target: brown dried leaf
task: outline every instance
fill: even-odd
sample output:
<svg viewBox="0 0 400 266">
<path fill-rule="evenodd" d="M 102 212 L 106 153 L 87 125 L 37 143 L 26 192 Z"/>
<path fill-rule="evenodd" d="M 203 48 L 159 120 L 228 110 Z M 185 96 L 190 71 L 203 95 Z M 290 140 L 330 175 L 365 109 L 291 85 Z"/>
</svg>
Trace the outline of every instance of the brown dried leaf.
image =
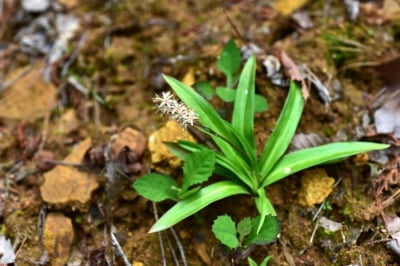
<svg viewBox="0 0 400 266">
<path fill-rule="evenodd" d="M 292 80 L 300 82 L 302 85 L 302 92 L 304 100 L 308 99 L 310 95 L 309 90 L 302 76 L 300 71 L 296 65 L 290 57 L 283 51 L 281 51 L 280 56 L 280 61 L 284 68 L 285 74 Z"/>
</svg>

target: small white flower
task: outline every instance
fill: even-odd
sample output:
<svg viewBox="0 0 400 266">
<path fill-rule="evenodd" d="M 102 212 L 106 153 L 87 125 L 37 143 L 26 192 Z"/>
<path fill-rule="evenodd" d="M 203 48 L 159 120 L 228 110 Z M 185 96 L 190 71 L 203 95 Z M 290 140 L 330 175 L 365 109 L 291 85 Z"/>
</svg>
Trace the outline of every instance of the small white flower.
<svg viewBox="0 0 400 266">
<path fill-rule="evenodd" d="M 198 118 L 198 116 L 195 111 L 189 108 L 185 105 L 174 98 L 171 92 L 163 92 L 161 96 L 156 94 L 152 101 L 157 104 L 157 109 L 165 116 L 181 124 L 182 127 L 186 129 L 188 125 L 193 126 L 195 122 Z"/>
</svg>

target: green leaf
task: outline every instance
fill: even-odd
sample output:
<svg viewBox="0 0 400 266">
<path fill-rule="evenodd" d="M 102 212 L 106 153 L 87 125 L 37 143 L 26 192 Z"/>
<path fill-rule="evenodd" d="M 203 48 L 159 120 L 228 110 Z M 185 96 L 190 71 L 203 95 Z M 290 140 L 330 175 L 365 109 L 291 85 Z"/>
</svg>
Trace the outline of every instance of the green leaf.
<svg viewBox="0 0 400 266">
<path fill-rule="evenodd" d="M 254 145 L 254 106 L 255 84 L 255 80 L 256 60 L 254 56 L 253 56 L 248 59 L 240 76 L 239 82 L 236 95 L 232 117 L 232 125 L 244 138 L 247 142 L 250 147 L 253 148 L 254 156 L 254 161 L 256 157 Z"/>
<path fill-rule="evenodd" d="M 269 261 L 272 259 L 272 256 L 268 256 L 264 258 L 262 262 L 258 265 L 251 257 L 248 257 L 248 260 L 249 266 L 267 266 Z"/>
<path fill-rule="evenodd" d="M 360 153 L 375 150 L 380 150 L 389 147 L 388 145 L 368 142 L 338 142 L 336 143 L 332 143 L 297 151 L 290 153 L 282 157 L 268 176 L 263 180 L 262 187 L 264 187 L 276 182 L 285 177 L 307 168 L 321 164 L 331 162 L 340 159 L 344 159 L 347 157 Z"/>
<path fill-rule="evenodd" d="M 211 176 L 213 171 L 216 160 L 216 155 L 213 150 L 205 149 L 206 150 L 197 151 L 189 155 L 186 159 L 183 169 L 184 176 L 183 181 L 182 188 L 182 192 L 185 192 L 190 186 L 204 182 Z"/>
<path fill-rule="evenodd" d="M 215 173 L 221 175 L 230 179 L 237 178 L 235 179 L 241 181 L 250 188 L 253 186 L 248 176 L 248 172 L 236 163 L 225 156 L 217 152 L 216 156 L 216 160 Z M 179 147 L 187 151 L 193 152 L 207 148 L 204 146 L 199 144 L 180 140 L 178 143 Z M 181 159 L 185 160 L 188 154 L 181 150 L 171 143 L 165 143 L 172 153 L 173 153 Z M 229 156 L 233 156 L 232 154 Z"/>
<path fill-rule="evenodd" d="M 257 228 L 260 221 L 260 216 L 255 217 L 252 221 L 252 229 L 249 235 L 246 240 L 246 246 L 253 244 L 261 245 L 265 245 L 274 242 L 280 232 L 280 224 L 276 217 L 277 216 L 267 215 L 265 218 L 260 230 L 258 234 L 257 232 Z"/>
<path fill-rule="evenodd" d="M 235 99 L 236 94 L 236 90 L 230 88 L 224 87 L 217 87 L 216 89 L 216 93 L 219 97 L 220 98 L 225 102 L 233 102 Z"/>
<path fill-rule="evenodd" d="M 243 242 L 244 238 L 251 232 L 252 225 L 251 218 L 249 217 L 245 217 L 239 222 L 237 226 L 237 230 L 239 235 L 239 241 L 242 242 Z"/>
<path fill-rule="evenodd" d="M 249 194 L 248 190 L 244 187 L 234 182 L 230 181 L 221 181 L 208 186 L 203 188 L 194 194 L 177 203 L 162 216 L 152 227 L 149 232 L 151 233 L 161 231 L 173 226 L 177 223 L 190 216 L 196 213 L 205 207 L 212 203 L 227 197 L 240 194 Z"/>
<path fill-rule="evenodd" d="M 211 130 L 214 133 L 225 138 L 231 143 L 235 145 L 240 147 L 240 143 L 238 142 L 236 137 L 233 135 L 232 130 L 228 129 L 231 125 L 221 118 L 211 105 L 199 94 L 192 89 L 181 82 L 169 76 L 163 75 L 165 80 L 171 87 L 178 96 L 186 105 L 192 109 L 198 114 L 200 123 Z"/>
<path fill-rule="evenodd" d="M 239 246 L 239 242 L 237 238 L 237 233 L 235 224 L 231 217 L 227 215 L 222 215 L 224 216 L 219 216 L 214 222 L 212 226 L 212 230 L 217 239 L 219 239 L 221 243 L 232 249 L 236 248 Z"/>
<path fill-rule="evenodd" d="M 177 190 L 178 186 L 176 181 L 172 177 L 164 175 L 153 174 L 149 174 L 140 178 L 134 182 L 133 187 L 140 195 L 152 201 L 157 202 L 162 201 L 168 199 L 177 200 Z"/>
<path fill-rule="evenodd" d="M 257 226 L 257 233 L 260 231 L 262 226 L 264 222 L 265 217 L 268 215 L 276 216 L 276 212 L 272 204 L 269 200 L 265 193 L 264 187 L 260 187 L 257 192 L 258 196 L 254 198 L 255 203 L 260 216 L 259 224 Z"/>
<path fill-rule="evenodd" d="M 264 96 L 257 94 L 256 93 L 254 100 L 254 112 L 263 112 L 268 110 L 268 104 L 266 98 Z"/>
<path fill-rule="evenodd" d="M 205 99 L 210 100 L 212 99 L 214 95 L 214 91 L 213 88 L 209 82 L 205 81 L 203 81 L 196 83 L 194 86 L 195 90 L 201 94 Z"/>
<path fill-rule="evenodd" d="M 249 266 L 258 266 L 258 264 L 250 257 L 248 257 L 248 260 Z"/>
<path fill-rule="evenodd" d="M 218 59 L 217 63 L 217 67 L 226 75 L 232 76 L 240 67 L 241 60 L 240 49 L 238 48 L 233 40 L 229 40 L 231 41 L 227 42 L 222 51 Z"/>
<path fill-rule="evenodd" d="M 282 156 L 288 147 L 295 133 L 297 127 L 300 120 L 304 104 L 304 101 L 301 93 L 300 86 L 296 82 L 292 81 L 290 84 L 289 94 L 286 100 L 276 126 L 271 136 L 265 146 L 259 161 L 261 168 L 260 172 L 262 177 L 266 176 L 271 170 L 275 164 Z"/>
</svg>

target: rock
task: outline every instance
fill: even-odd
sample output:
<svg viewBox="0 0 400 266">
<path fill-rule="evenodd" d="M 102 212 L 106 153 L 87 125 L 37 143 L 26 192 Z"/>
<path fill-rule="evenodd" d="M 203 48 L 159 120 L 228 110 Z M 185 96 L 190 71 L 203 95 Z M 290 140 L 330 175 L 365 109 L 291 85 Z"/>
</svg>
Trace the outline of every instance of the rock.
<svg viewBox="0 0 400 266">
<path fill-rule="evenodd" d="M 181 128 L 178 123 L 172 121 L 168 121 L 165 126 L 154 132 L 149 138 L 149 142 L 148 146 L 151 156 L 152 167 L 156 170 L 162 173 L 171 174 L 173 170 L 178 168 L 182 166 L 182 162 L 167 149 L 163 142 L 175 142 L 179 140 L 186 140 L 190 141 L 195 142 L 194 138 L 186 131 Z"/>
<path fill-rule="evenodd" d="M 128 147 L 137 157 L 141 157 L 146 147 L 147 141 L 144 135 L 140 132 L 131 128 L 127 127 L 117 134 L 111 137 L 111 152 L 110 156 L 112 160 L 116 159 L 118 155 L 124 147 Z"/>
<path fill-rule="evenodd" d="M 43 241 L 44 247 L 49 254 L 51 259 L 52 265 L 64 265 L 67 261 L 69 257 L 74 236 L 74 232 L 71 220 L 63 215 L 58 213 L 50 213 L 46 218 L 44 226 Z"/>
<path fill-rule="evenodd" d="M 17 80 L 11 87 L 7 88 L 1 100 L 0 98 L 0 119 L 19 120 L 23 120 L 27 122 L 31 122 L 44 117 L 55 104 L 58 91 L 56 87 L 52 83 L 48 83 L 44 81 L 41 71 L 42 64 L 39 63 L 33 66 L 32 70 L 25 74 L 22 73 L 26 70 L 20 69 L 12 73 L 8 79 L 9 80 L 17 78 Z M 18 78 L 21 73 L 22 77 Z"/>
<path fill-rule="evenodd" d="M 22 6 L 25 11 L 32 12 L 42 12 L 48 9 L 50 5 L 50 0 L 22 0 L 21 3 Z"/>
<path fill-rule="evenodd" d="M 58 0 L 59 3 L 63 5 L 67 8 L 69 9 L 73 9 L 77 7 L 80 2 L 79 0 Z"/>
<path fill-rule="evenodd" d="M 44 174 L 44 182 L 40 189 L 43 200 L 48 203 L 58 205 L 80 203 L 74 207 L 83 207 L 90 200 L 91 192 L 99 186 L 95 175 L 90 173 L 82 172 L 75 168 L 70 166 L 59 165 L 50 171 Z M 65 158 L 63 162 L 74 163 L 81 163 L 83 157 L 85 153 L 91 146 L 91 139 L 87 138 L 74 148 L 70 155 Z"/>
<path fill-rule="evenodd" d="M 333 185 L 335 181 L 334 179 L 328 176 L 325 170 L 320 168 L 315 168 L 317 169 L 313 169 L 305 171 L 301 179 L 301 190 L 299 193 L 299 203 L 304 206 L 312 206 L 316 204 L 322 203 L 327 196 L 331 193 L 333 189 Z"/>
<path fill-rule="evenodd" d="M 73 109 L 68 109 L 62 116 L 56 124 L 55 129 L 57 134 L 64 135 L 70 134 L 71 132 L 76 131 L 79 127 L 80 124 L 76 114 L 76 111 Z"/>
</svg>

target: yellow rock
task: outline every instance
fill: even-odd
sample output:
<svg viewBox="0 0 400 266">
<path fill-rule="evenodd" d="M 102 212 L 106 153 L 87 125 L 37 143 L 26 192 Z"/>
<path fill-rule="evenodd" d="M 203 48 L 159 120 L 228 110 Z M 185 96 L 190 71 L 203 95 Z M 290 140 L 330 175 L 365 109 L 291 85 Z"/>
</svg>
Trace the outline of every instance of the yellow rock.
<svg viewBox="0 0 400 266">
<path fill-rule="evenodd" d="M 183 83 L 188 86 L 192 86 L 195 83 L 194 70 L 192 67 L 190 68 L 189 69 L 184 76 L 182 80 L 182 84 Z"/>
<path fill-rule="evenodd" d="M 194 138 L 186 131 L 181 128 L 178 123 L 172 121 L 168 121 L 165 126 L 154 132 L 149 138 L 148 148 L 151 154 L 152 167 L 158 171 L 168 174 L 172 173 L 174 169 L 176 169 L 182 166 L 182 162 L 176 157 L 171 153 L 170 153 L 163 142 L 176 142 L 179 140 L 187 140 L 195 142 Z"/>
<path fill-rule="evenodd" d="M 44 182 L 40 189 L 43 200 L 48 203 L 55 204 L 80 203 L 81 205 L 86 203 L 90 200 L 91 192 L 99 186 L 95 175 L 80 171 L 74 167 L 59 165 L 50 171 L 44 174 Z M 65 162 L 74 163 L 80 163 L 85 153 L 91 147 L 91 139 L 87 138 L 78 145 L 64 160 Z"/>
<path fill-rule="evenodd" d="M 289 15 L 304 5 L 309 1 L 307 0 L 276 0 L 274 5 L 274 9 L 280 13 L 286 16 Z"/>
<path fill-rule="evenodd" d="M 299 203 L 304 206 L 312 206 L 316 204 L 322 203 L 327 196 L 331 193 L 333 189 L 333 185 L 335 181 L 333 178 L 329 177 L 324 169 L 318 168 L 317 169 L 313 169 L 305 171 L 301 179 L 301 190 L 299 193 Z"/>
<path fill-rule="evenodd" d="M 51 259 L 52 265 L 64 265 L 67 261 L 69 257 L 74 236 L 74 232 L 71 220 L 63 215 L 56 213 L 50 213 L 46 218 L 44 226 L 43 243 L 46 250 L 49 254 Z"/>
</svg>

